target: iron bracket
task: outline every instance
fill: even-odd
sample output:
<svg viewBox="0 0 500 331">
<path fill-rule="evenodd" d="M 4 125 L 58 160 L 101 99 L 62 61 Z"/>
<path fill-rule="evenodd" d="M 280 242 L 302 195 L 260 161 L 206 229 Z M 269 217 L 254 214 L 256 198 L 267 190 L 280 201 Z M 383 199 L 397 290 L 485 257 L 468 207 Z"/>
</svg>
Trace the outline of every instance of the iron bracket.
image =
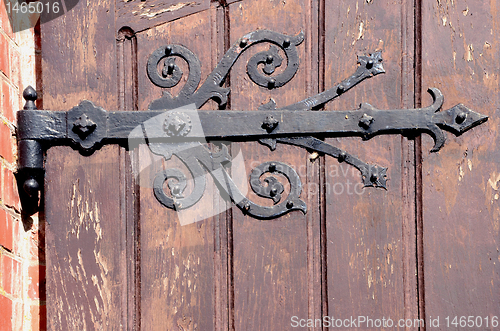
<svg viewBox="0 0 500 331">
<path fill-rule="evenodd" d="M 358 57 L 358 66 L 354 74 L 328 90 L 291 105 L 278 109 L 273 99 L 256 111 L 224 110 L 230 90 L 222 86 L 229 71 L 242 53 L 256 43 L 271 43 L 270 49 L 256 54 L 247 62 L 247 74 L 254 83 L 266 89 L 275 89 L 284 85 L 293 78 L 298 69 L 299 61 L 296 48 L 303 40 L 303 34 L 289 36 L 266 30 L 258 30 L 250 33 L 239 39 L 226 53 L 200 88 L 201 68 L 198 58 L 188 49 L 180 45 L 166 45 L 151 53 L 146 70 L 152 83 L 163 88 L 175 87 L 181 80 L 183 73 L 175 61 L 179 58 L 187 62 L 189 69 L 187 81 L 176 97 L 165 91 L 161 98 L 151 102 L 147 111 L 127 111 L 109 112 L 85 100 L 68 111 L 37 110 L 35 106 L 36 92 L 32 87 L 26 88 L 23 94 L 27 104 L 18 113 L 17 133 L 19 158 L 16 176 L 23 212 L 29 216 L 39 210 L 39 195 L 43 190 L 44 164 L 44 152 L 52 146 L 71 146 L 83 155 L 90 155 L 104 145 L 115 144 L 130 149 L 145 143 L 153 153 L 168 159 L 175 155 L 187 166 L 194 181 L 194 188 L 188 197 L 184 196 L 188 178 L 178 168 L 159 171 L 154 179 L 153 190 L 158 201 L 166 207 L 178 210 L 189 208 L 200 200 L 205 190 L 205 172 L 210 173 L 221 192 L 245 213 L 259 219 L 273 219 L 295 209 L 306 213 L 306 203 L 300 199 L 301 183 L 299 176 L 291 166 L 280 162 L 265 162 L 254 169 L 250 176 L 250 186 L 258 196 L 273 200 L 273 206 L 261 206 L 251 201 L 241 193 L 226 169 L 232 160 L 226 144 L 221 144 L 218 152 L 207 149 L 206 142 L 258 141 L 273 150 L 278 143 L 297 146 L 331 156 L 358 169 L 364 186 L 386 188 L 387 168 L 368 164 L 323 140 L 329 137 L 359 136 L 366 140 L 381 134 L 409 134 L 428 133 L 434 140 L 433 152 L 439 151 L 445 143 L 444 130 L 452 132 L 457 136 L 486 121 L 487 117 L 459 104 L 447 110 L 441 111 L 444 100 L 442 93 L 436 87 L 428 90 L 434 101 L 429 107 L 415 109 L 380 110 L 365 102 L 358 109 L 342 111 L 313 111 L 352 88 L 363 80 L 385 72 L 380 52 Z M 220 110 L 204 111 L 198 109 L 211 99 L 217 101 Z M 284 198 L 284 185 L 273 175 L 279 175 L 286 178 L 290 185 L 288 195 Z M 282 53 L 287 57 L 287 67 L 274 76 L 275 69 L 283 64 Z M 165 182 L 170 192 L 165 192 Z"/>
</svg>

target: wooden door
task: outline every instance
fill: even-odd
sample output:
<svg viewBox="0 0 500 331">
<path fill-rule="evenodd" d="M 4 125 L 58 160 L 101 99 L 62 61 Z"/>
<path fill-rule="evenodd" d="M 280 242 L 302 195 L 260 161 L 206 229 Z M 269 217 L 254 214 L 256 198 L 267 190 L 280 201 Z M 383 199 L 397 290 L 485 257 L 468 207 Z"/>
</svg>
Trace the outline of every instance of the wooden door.
<svg viewBox="0 0 500 331">
<path fill-rule="evenodd" d="M 439 329 L 446 329 L 446 317 L 481 316 L 483 329 L 492 329 L 493 317 L 500 315 L 499 195 L 498 142 L 498 2 L 474 0 L 409 1 L 344 0 L 333 3 L 324 0 L 290 1 L 265 0 L 183 2 L 151 0 L 83 1 L 62 17 L 42 25 L 42 91 L 44 109 L 68 110 L 85 98 L 108 110 L 146 110 L 151 102 L 162 95 L 162 89 L 152 84 L 145 71 L 149 54 L 167 44 L 183 44 L 200 59 L 202 83 L 232 44 L 251 31 L 266 29 L 293 36 L 303 32 L 305 41 L 297 47 L 300 64 L 294 79 L 280 88 L 264 88 L 253 83 L 246 72 L 246 64 L 255 53 L 268 49 L 268 45 L 248 49 L 233 66 L 224 86 L 231 91 L 225 109 L 252 111 L 273 99 L 282 108 L 334 86 L 357 70 L 356 56 L 382 51 L 385 74 L 368 79 L 320 109 L 327 111 L 356 109 L 360 102 L 368 102 L 380 109 L 415 108 L 432 102 L 425 92 L 428 87 L 439 87 L 446 97 L 444 110 L 460 102 L 490 117 L 488 122 L 457 138 L 447 133 L 447 144 L 439 153 L 429 153 L 432 146 L 429 136 L 403 137 L 399 135 L 379 136 L 367 141 L 348 137 L 325 140 L 372 164 L 388 167 L 387 190 L 372 187 L 360 189 L 360 173 L 335 159 L 293 146 L 279 144 L 275 152 L 256 142 L 232 143 L 231 152 L 242 155 L 242 167 L 233 171 L 233 178 L 243 184 L 254 167 L 266 161 L 282 161 L 297 170 L 303 185 L 301 197 L 309 207 L 306 214 L 296 210 L 274 220 L 256 220 L 221 198 L 213 183 L 209 183 L 197 210 L 190 216 L 200 221 L 182 225 L 178 213 L 159 204 L 148 181 L 160 169 L 180 166 L 174 159 L 165 162 L 151 154 L 145 145 L 130 151 L 116 145 L 106 146 L 87 158 L 66 147 L 54 147 L 47 152 L 45 194 L 48 329 L 58 330 L 254 330 L 323 329 L 318 321 L 355 319 L 359 328 L 359 315 L 375 321 L 390 318 L 398 329 L 417 330 L 414 320 L 424 319 L 426 325 L 439 316 Z M 181 83 L 168 91 L 176 96 L 190 71 L 180 58 L 176 62 L 184 73 Z M 202 109 L 217 109 L 219 104 L 210 100 Z M 248 197 L 253 201 L 264 201 L 249 190 Z"/>
</svg>

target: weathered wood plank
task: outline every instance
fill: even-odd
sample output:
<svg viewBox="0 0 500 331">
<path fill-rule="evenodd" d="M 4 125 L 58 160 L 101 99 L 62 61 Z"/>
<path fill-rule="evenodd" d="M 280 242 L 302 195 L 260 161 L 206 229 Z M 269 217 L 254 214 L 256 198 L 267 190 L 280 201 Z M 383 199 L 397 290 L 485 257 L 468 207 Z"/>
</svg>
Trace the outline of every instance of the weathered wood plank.
<svg viewBox="0 0 500 331">
<path fill-rule="evenodd" d="M 120 186 L 118 154 L 119 148 L 111 145 L 90 158 L 85 158 L 65 147 L 51 149 L 48 153 L 46 165 L 46 194 L 45 198 L 47 270 L 47 312 L 48 328 L 54 330 L 111 329 L 126 324 L 126 302 L 122 298 L 126 284 L 126 271 L 124 267 L 126 235 L 123 216 L 120 209 Z M 114 15 L 114 1 L 87 2 L 83 1 L 64 16 L 42 25 L 42 63 L 44 108 L 58 110 L 68 109 L 83 99 L 98 100 L 99 105 L 117 108 Z"/>
<path fill-rule="evenodd" d="M 215 299 L 214 232 L 214 216 L 218 214 L 217 207 L 214 203 L 213 184 L 207 185 L 204 196 L 196 205 L 180 213 L 163 207 L 153 195 L 152 180 L 158 170 L 169 168 L 179 168 L 190 178 L 190 173 L 180 161 L 174 158 L 164 162 L 160 157 L 152 155 L 146 146 L 141 146 L 134 156 L 138 162 L 140 205 L 141 257 L 141 327 L 150 330 L 178 329 L 185 330 L 211 330 L 215 329 L 214 310 Z M 146 65 L 149 55 L 158 48 L 170 43 L 183 45 L 197 55 L 201 63 L 202 82 L 212 70 L 212 47 L 217 46 L 212 39 L 212 31 L 216 28 L 212 19 L 212 8 L 136 34 L 138 51 L 138 107 L 143 110 L 148 108 L 148 104 L 161 96 L 162 90 L 151 83 L 146 72 Z M 176 58 L 176 64 L 180 66 L 184 74 L 179 85 L 168 91 L 175 96 L 183 86 L 189 72 L 187 65 L 182 59 Z M 186 195 L 192 190 L 192 186 L 187 186 Z"/>
<path fill-rule="evenodd" d="M 414 220 L 412 194 L 413 155 L 411 144 L 405 139 L 395 136 L 383 136 L 364 141 L 358 138 L 345 138 L 327 141 L 332 144 L 349 152 L 368 163 L 389 167 L 387 189 L 362 188 L 360 176 L 348 166 L 328 157 L 325 162 L 325 185 L 328 281 L 328 313 L 338 318 L 365 316 L 375 319 L 390 318 L 394 320 L 402 318 L 418 318 L 418 310 L 416 293 Z M 386 72 L 362 83 L 325 107 L 330 111 L 358 106 L 361 102 L 368 102 L 378 108 L 402 108 L 413 107 L 413 92 L 411 82 L 413 78 L 411 57 L 412 49 L 412 27 L 413 7 L 404 1 L 387 2 L 367 1 L 357 2 L 341 1 L 335 6 L 326 6 L 325 53 L 326 89 L 348 76 L 356 69 L 356 56 L 381 50 Z"/>
<path fill-rule="evenodd" d="M 125 230 L 118 201 L 119 195 L 119 175 L 116 162 L 109 159 L 109 155 L 118 155 L 118 146 L 109 146 L 98 152 L 91 158 L 82 158 L 78 153 L 67 148 L 54 148 L 48 152 L 46 170 L 46 206 L 47 300 L 47 312 L 48 328 L 52 330 L 72 330 L 116 328 L 124 322 L 126 307 L 122 299 L 123 289 L 126 285 L 121 260 L 125 258 Z"/>
<path fill-rule="evenodd" d="M 240 210 L 233 208 L 234 268 L 234 330 L 261 330 L 290 328 L 292 315 L 307 319 L 309 315 L 308 249 L 314 249 L 314 243 L 308 244 L 308 233 L 313 236 L 315 229 L 308 230 L 308 218 L 300 212 L 294 212 L 272 221 L 260 221 L 242 214 Z M 308 84 L 317 86 L 318 82 L 311 82 L 310 70 L 312 61 L 317 61 L 314 55 L 317 44 L 315 40 L 309 40 L 297 48 L 300 60 L 299 70 L 294 78 L 287 84 L 279 89 L 269 90 L 255 85 L 246 74 L 246 64 L 249 58 L 260 51 L 269 49 L 269 45 L 254 46 L 244 53 L 232 69 L 230 79 L 232 109 L 256 109 L 273 98 L 279 107 L 294 103 L 308 96 L 316 88 L 308 88 Z M 233 43 L 247 33 L 256 29 L 267 29 L 294 36 L 303 30 L 309 38 L 317 32 L 310 31 L 314 26 L 310 21 L 311 1 L 241 1 L 229 5 L 230 33 L 230 41 Z M 287 163 L 296 169 L 304 186 L 307 182 L 307 175 L 308 152 L 295 147 L 280 145 L 272 153 L 268 148 L 257 143 L 242 143 L 237 145 L 245 161 L 246 171 L 239 174 L 233 173 L 233 178 L 247 179 L 252 169 L 263 162 L 272 160 Z M 250 190 L 248 197 L 252 200 L 269 205 L 268 199 L 261 199 Z M 317 215 L 319 207 L 313 202 L 309 207 L 309 213 Z M 301 195 L 305 200 L 309 200 L 305 186 Z M 311 222 L 319 222 L 319 218 L 314 218 Z M 311 309 L 311 314 L 318 313 Z"/>
<path fill-rule="evenodd" d="M 151 0 L 146 2 L 139 0 L 118 0 L 116 3 L 116 9 L 117 25 L 129 27 L 136 32 L 146 30 L 159 25 L 208 9 L 210 5 L 210 0 L 193 1 L 185 0 Z"/>
<path fill-rule="evenodd" d="M 432 85 L 441 88 L 446 97 L 445 106 L 459 101 L 489 116 L 488 122 L 459 137 L 447 135 L 447 147 L 437 154 L 428 153 L 430 143 L 427 138 L 423 138 L 423 225 L 425 281 L 425 301 L 428 318 L 440 318 L 440 329 L 446 329 L 446 317 L 450 315 L 450 323 L 455 316 L 483 316 L 481 329 L 492 329 L 491 320 L 487 328 L 484 317 L 500 316 L 500 214 L 499 183 L 500 137 L 498 133 L 500 100 L 498 92 L 499 44 L 498 1 L 459 1 L 423 2 L 423 90 Z"/>
</svg>

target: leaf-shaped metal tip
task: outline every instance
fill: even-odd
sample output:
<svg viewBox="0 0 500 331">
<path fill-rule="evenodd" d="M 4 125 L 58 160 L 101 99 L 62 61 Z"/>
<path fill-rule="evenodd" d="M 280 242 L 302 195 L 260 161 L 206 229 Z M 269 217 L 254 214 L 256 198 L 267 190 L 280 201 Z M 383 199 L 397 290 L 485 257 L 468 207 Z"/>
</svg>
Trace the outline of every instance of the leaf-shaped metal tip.
<svg viewBox="0 0 500 331">
<path fill-rule="evenodd" d="M 459 104 L 443 112 L 436 113 L 434 117 L 436 121 L 435 123 L 458 136 L 462 134 L 470 129 L 487 121 L 488 116 L 478 113 L 470 109 L 463 104 Z"/>
<path fill-rule="evenodd" d="M 260 139 L 259 142 L 264 145 L 267 146 L 273 151 L 275 150 L 277 146 L 277 142 L 276 139 L 268 138 L 262 138 L 264 139 Z"/>
<path fill-rule="evenodd" d="M 374 76 L 381 73 L 385 73 L 385 70 L 382 63 L 383 61 L 382 56 L 380 51 L 378 51 L 373 53 L 368 56 L 358 56 L 358 62 L 362 68 L 363 67 L 364 67 Z"/>
<path fill-rule="evenodd" d="M 297 47 L 299 45 L 303 42 L 304 38 L 304 32 L 302 29 L 297 35 L 293 37 L 294 39 L 294 43 Z"/>
<path fill-rule="evenodd" d="M 371 165 L 367 168 L 361 169 L 362 178 L 364 187 L 378 187 L 382 188 L 387 189 L 386 185 L 387 179 L 387 168 L 375 165 Z"/>
<path fill-rule="evenodd" d="M 442 130 L 437 125 L 431 124 L 428 127 L 428 133 L 433 137 L 434 141 L 434 145 L 430 152 L 437 152 L 444 146 L 446 139 L 446 138 Z"/>
<path fill-rule="evenodd" d="M 290 210 L 299 210 L 304 214 L 308 213 L 307 212 L 307 207 L 306 203 L 302 200 L 297 198 L 287 204 L 287 208 Z"/>
<path fill-rule="evenodd" d="M 276 102 L 271 98 L 267 103 L 262 105 L 258 107 L 258 110 L 274 110 L 278 107 L 276 107 Z"/>
</svg>

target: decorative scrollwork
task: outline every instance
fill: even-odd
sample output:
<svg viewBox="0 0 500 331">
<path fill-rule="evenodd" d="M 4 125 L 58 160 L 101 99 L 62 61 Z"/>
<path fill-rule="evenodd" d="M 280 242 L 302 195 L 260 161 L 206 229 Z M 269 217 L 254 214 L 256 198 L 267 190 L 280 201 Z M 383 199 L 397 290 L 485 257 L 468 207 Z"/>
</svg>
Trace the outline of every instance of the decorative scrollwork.
<svg viewBox="0 0 500 331">
<path fill-rule="evenodd" d="M 281 66 L 283 60 L 275 46 L 271 46 L 269 50 L 255 54 L 249 61 L 247 64 L 247 72 L 252 81 L 257 84 L 261 86 L 270 88 L 279 87 L 282 82 L 280 79 L 277 86 L 276 83 L 276 78 L 269 77 L 269 75 L 273 74 L 276 68 Z M 265 76 L 260 73 L 258 68 L 259 64 L 264 64 L 263 71 L 266 75 Z"/>
<path fill-rule="evenodd" d="M 188 49 L 180 45 L 167 45 L 156 50 L 149 58 L 147 68 L 148 76 L 155 85 L 165 88 L 170 88 L 178 85 L 183 73 L 174 60 L 179 56 L 189 64 L 189 76 L 186 84 L 178 95 L 173 97 L 166 91 L 160 99 L 152 101 L 149 110 L 171 109 L 194 103 L 197 109 L 212 98 L 221 106 L 225 105 L 230 89 L 221 87 L 230 70 L 241 54 L 253 45 L 266 42 L 271 44 L 268 50 L 253 55 L 247 63 L 247 73 L 255 84 L 270 89 L 279 88 L 292 79 L 298 70 L 299 60 L 296 47 L 303 41 L 303 32 L 293 37 L 266 30 L 259 30 L 247 34 L 234 43 L 202 85 L 198 88 L 201 77 L 201 68 L 198 58 Z M 251 188 L 258 196 L 272 199 L 275 205 L 271 207 L 260 206 L 252 202 L 241 194 L 223 167 L 231 160 L 226 147 L 218 154 L 209 152 L 200 144 L 186 154 L 185 150 L 173 150 L 159 144 L 150 144 L 152 152 L 168 158 L 175 154 L 185 163 L 195 180 L 194 190 L 188 198 L 181 197 L 185 187 L 185 178 L 180 175 L 178 169 L 158 173 L 154 183 L 156 197 L 165 206 L 179 210 L 190 207 L 200 199 L 205 188 L 204 172 L 201 165 L 211 173 L 222 192 L 228 195 L 244 213 L 263 219 L 273 218 L 293 210 L 306 211 L 305 203 L 299 199 L 301 188 L 300 179 L 293 169 L 285 164 L 277 162 L 267 162 L 254 169 L 250 177 Z M 327 153 L 358 168 L 365 186 L 386 187 L 386 168 L 366 164 L 359 159 L 313 137 L 292 138 L 270 139 L 264 138 L 259 141 L 274 150 L 277 142 L 296 145 Z M 370 55 L 358 57 L 358 68 L 354 74 L 325 92 L 288 106 L 283 109 L 311 109 L 332 100 L 365 79 L 384 72 L 380 51 Z M 170 114 L 163 126 L 170 137 L 189 133 L 188 121 L 177 114 Z M 280 203 L 285 187 L 273 176 L 265 177 L 263 186 L 260 179 L 265 172 L 282 174 L 290 182 L 290 192 L 288 198 Z M 168 184 L 172 197 L 168 197 L 163 190 L 164 182 L 172 178 L 177 180 L 177 184 Z M 285 54 L 288 66 L 277 75 L 273 75 L 283 62 L 280 50 Z M 268 103 L 259 109 L 277 109 L 273 99 Z M 157 69 L 164 60 L 161 72 Z M 270 118 L 268 131 L 272 131 Z"/>
<path fill-rule="evenodd" d="M 171 169 L 167 169 L 157 173 L 154 180 L 153 187 L 154 194 L 158 201 L 168 208 L 177 209 L 178 204 L 180 203 L 174 200 L 183 198 L 183 193 L 187 185 L 186 176 L 178 169 L 173 168 Z M 173 197 L 173 199 L 165 194 L 164 187 L 166 181 Z M 175 179 L 177 182 L 168 181 L 168 179 Z"/>
<path fill-rule="evenodd" d="M 181 71 L 171 58 L 175 56 L 183 58 L 189 65 L 189 76 L 186 84 L 178 95 L 173 97 L 166 91 L 161 98 L 150 103 L 149 110 L 173 109 L 193 103 L 199 108 L 211 98 L 223 107 L 227 102 L 227 97 L 231 90 L 222 86 L 230 70 L 241 54 L 253 45 L 266 42 L 272 44 L 268 51 L 258 53 L 251 58 L 247 65 L 247 72 L 251 79 L 258 85 L 271 89 L 281 87 L 293 78 L 298 69 L 299 59 L 296 48 L 303 40 L 303 32 L 294 37 L 266 30 L 258 30 L 245 35 L 228 50 L 216 67 L 197 91 L 201 76 L 201 68 L 198 58 L 184 46 L 172 44 L 158 48 L 149 58 L 147 65 L 148 76 L 155 85 L 165 88 L 170 88 L 178 84 L 182 75 Z M 284 52 L 287 58 L 287 67 L 279 75 L 271 76 L 274 72 L 276 67 L 281 66 L 283 59 L 279 54 L 278 47 Z M 160 62 L 166 58 L 161 74 L 158 69 Z M 264 63 L 263 75 L 259 70 L 260 63 Z"/>
<path fill-rule="evenodd" d="M 440 111 L 443 104 L 443 96 L 437 88 L 428 90 L 434 101 L 431 106 L 417 109 L 380 110 L 364 102 L 358 110 L 327 112 L 305 112 L 319 109 L 322 105 L 344 93 L 366 79 L 384 72 L 380 51 L 358 58 L 358 66 L 354 74 L 326 91 L 279 109 L 272 98 L 255 113 L 238 110 L 196 111 L 211 98 L 221 107 L 225 105 L 230 89 L 222 87 L 229 71 L 241 54 L 254 44 L 271 43 L 270 48 L 251 57 L 247 65 L 247 74 L 257 85 L 270 89 L 281 87 L 295 76 L 299 62 L 296 48 L 303 40 L 302 32 L 293 37 L 261 29 L 245 35 L 232 46 L 200 88 L 201 68 L 199 60 L 190 50 L 180 45 L 167 45 L 158 49 L 150 56 L 147 66 L 148 77 L 156 85 L 163 88 L 175 87 L 181 81 L 183 73 L 175 61 L 180 58 L 188 64 L 189 75 L 179 94 L 174 97 L 167 92 L 149 105 L 150 112 L 108 112 L 86 100 L 67 112 L 37 111 L 35 105 L 36 91 L 30 86 L 23 93 L 26 103 L 23 110 L 18 113 L 17 135 L 19 150 L 19 168 L 16 176 L 23 212 L 35 213 L 38 202 L 38 194 L 43 182 L 43 151 L 55 145 L 71 145 L 83 155 L 89 155 L 104 145 L 117 143 L 129 149 L 146 142 L 152 152 L 167 160 L 175 155 L 184 163 L 194 180 L 194 185 L 189 185 L 186 177 L 179 168 L 159 171 L 153 182 L 155 196 L 164 206 L 178 210 L 189 208 L 198 202 L 204 194 L 206 184 L 205 177 L 209 172 L 222 195 L 230 199 L 246 214 L 261 219 L 273 219 L 293 210 L 306 211 L 305 203 L 299 198 L 301 191 L 300 178 L 290 166 L 277 162 L 267 162 L 254 169 L 250 177 L 251 187 L 258 196 L 273 200 L 274 206 L 258 206 L 242 194 L 225 169 L 231 161 L 227 146 L 223 144 L 218 152 L 209 152 L 202 143 L 207 139 L 212 143 L 216 140 L 241 141 L 257 140 L 274 150 L 278 143 L 298 146 L 334 157 L 360 170 L 364 185 L 386 188 L 387 168 L 368 164 L 340 149 L 325 142 L 322 137 L 359 136 L 368 139 L 379 134 L 429 133 L 436 142 L 431 152 L 439 151 L 445 143 L 444 129 L 458 135 L 486 121 L 488 117 L 459 104 L 445 111 Z M 285 187 L 273 174 L 279 174 L 287 179 L 290 185 L 288 196 L 283 198 Z M 276 74 L 276 69 L 282 65 L 284 53 L 287 59 L 287 67 Z M 188 195 L 184 192 L 188 186 L 194 186 Z M 263 179 L 265 173 L 271 174 Z"/>
<path fill-rule="evenodd" d="M 157 200 L 165 206 L 177 210 L 187 209 L 197 203 L 202 197 L 206 187 L 205 172 L 196 158 L 196 151 L 201 152 L 205 149 L 200 145 L 195 148 L 186 150 L 177 151 L 175 154 L 187 167 L 194 181 L 194 187 L 191 193 L 186 197 L 183 195 L 187 185 L 186 176 L 178 169 L 173 168 L 161 171 L 156 174 L 153 185 L 154 193 Z M 166 181 L 172 197 L 169 197 L 164 190 L 164 184 Z M 170 179 L 175 179 L 177 182 L 167 181 Z"/>
<path fill-rule="evenodd" d="M 176 86 L 179 82 L 183 74 L 181 69 L 175 64 L 175 57 L 179 57 L 183 59 L 187 62 L 189 70 L 188 78 L 186 83 L 175 99 L 182 100 L 193 94 L 199 85 L 201 77 L 201 65 L 199 60 L 196 55 L 187 48 L 181 45 L 170 44 L 170 45 L 163 46 L 154 51 L 150 56 L 147 63 L 147 74 L 152 83 L 163 88 L 170 88 Z M 172 100 L 172 97 L 168 92 L 161 97 L 166 100 Z M 158 67 L 163 59 L 165 60 L 160 74 Z"/>
<path fill-rule="evenodd" d="M 266 162 L 253 169 L 253 170 L 250 176 L 250 182 L 252 190 L 259 196 L 262 197 L 272 199 L 275 205 L 281 201 L 284 186 L 279 182 L 277 178 L 273 176 L 268 176 L 262 180 L 268 185 L 262 185 L 261 178 L 265 173 L 278 173 L 286 177 L 290 185 L 290 192 L 286 200 L 281 203 L 284 206 L 276 206 L 276 209 L 292 209 L 293 206 L 301 208 L 299 206 L 305 206 L 304 202 L 299 199 L 301 191 L 301 181 L 294 169 L 284 163 L 278 162 Z"/>
<path fill-rule="evenodd" d="M 231 159 L 226 145 L 221 144 L 221 149 L 217 152 L 211 152 L 200 144 L 193 144 L 191 149 L 179 149 L 175 151 L 169 150 L 169 146 L 164 144 L 151 144 L 153 153 L 169 157 L 174 154 L 185 164 L 194 180 L 194 186 L 189 196 L 185 197 L 184 192 L 187 186 L 186 176 L 178 169 L 169 169 L 160 171 L 156 174 L 153 185 L 154 194 L 158 201 L 166 207 L 177 210 L 189 208 L 200 200 L 205 190 L 206 182 L 205 176 L 208 172 L 214 180 L 223 196 L 228 198 L 236 204 L 244 213 L 260 219 L 272 219 L 293 210 L 300 210 L 306 213 L 306 204 L 299 198 L 301 191 L 301 181 L 296 172 L 288 165 L 278 162 L 266 162 L 255 168 L 250 176 L 250 183 L 254 192 L 261 197 L 272 199 L 275 205 L 270 207 L 259 205 L 249 200 L 241 193 L 224 167 L 228 165 Z M 268 185 L 262 185 L 259 180 L 263 173 L 279 173 L 288 179 L 290 186 L 290 191 L 286 199 L 281 201 L 284 187 L 273 175 L 263 179 Z M 167 195 L 164 188 L 166 182 L 171 196 Z"/>
</svg>

